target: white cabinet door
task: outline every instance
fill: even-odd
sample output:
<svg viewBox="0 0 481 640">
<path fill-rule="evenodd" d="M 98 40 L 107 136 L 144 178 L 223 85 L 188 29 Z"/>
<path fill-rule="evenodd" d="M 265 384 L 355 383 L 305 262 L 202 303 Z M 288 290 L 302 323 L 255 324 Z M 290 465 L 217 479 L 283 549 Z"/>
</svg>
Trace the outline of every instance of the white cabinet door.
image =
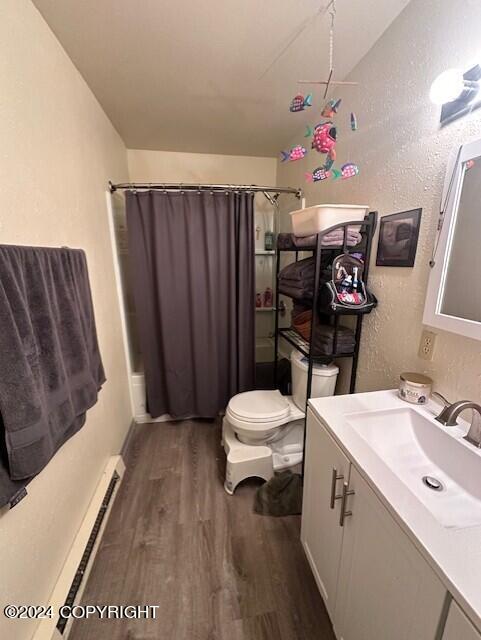
<svg viewBox="0 0 481 640">
<path fill-rule="evenodd" d="M 335 497 L 341 493 L 343 479 L 348 480 L 350 462 L 311 411 L 309 409 L 307 421 L 306 452 L 303 499 L 301 540 L 316 581 L 331 618 L 334 612 L 343 530 L 339 525 L 340 499 L 334 499 L 334 508 L 331 508 L 331 488 L 334 487 Z M 333 472 L 339 479 L 333 480 Z"/>
<path fill-rule="evenodd" d="M 349 488 L 356 492 L 347 498 L 346 509 L 352 511 L 352 515 L 345 518 L 344 525 L 343 546 L 335 614 L 333 621 L 337 637 L 341 640 L 435 640 L 446 592 L 440 581 L 412 543 L 355 468 L 351 467 Z"/>
<path fill-rule="evenodd" d="M 481 640 L 481 635 L 459 607 L 455 601 L 452 601 L 450 606 L 445 628 L 443 633 L 442 640 Z"/>
</svg>

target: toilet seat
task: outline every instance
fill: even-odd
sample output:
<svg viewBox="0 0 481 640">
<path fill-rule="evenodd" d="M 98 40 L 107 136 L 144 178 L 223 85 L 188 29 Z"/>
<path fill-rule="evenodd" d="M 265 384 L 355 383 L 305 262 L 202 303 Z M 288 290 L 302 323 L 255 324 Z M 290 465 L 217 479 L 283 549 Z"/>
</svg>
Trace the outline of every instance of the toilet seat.
<svg viewBox="0 0 481 640">
<path fill-rule="evenodd" d="M 231 399 L 228 405 L 227 411 L 234 417 L 244 422 L 255 423 L 269 423 L 278 421 L 287 418 L 290 412 L 289 404 L 285 397 L 277 390 L 259 390 L 255 391 L 250 391 L 238 394 Z"/>
<path fill-rule="evenodd" d="M 295 406 L 290 397 L 284 396 L 277 390 L 260 390 L 241 393 L 232 398 L 226 410 L 226 416 L 233 427 L 246 437 L 252 437 L 256 439 L 269 437 L 272 431 L 298 417 L 305 416 Z"/>
<path fill-rule="evenodd" d="M 235 396 L 230 401 L 226 411 L 226 417 L 236 432 L 240 440 L 247 444 L 259 444 L 270 439 L 279 428 L 294 420 L 304 418 L 304 413 L 298 409 L 290 396 L 284 396 L 277 390 L 261 390 L 242 393 Z"/>
</svg>

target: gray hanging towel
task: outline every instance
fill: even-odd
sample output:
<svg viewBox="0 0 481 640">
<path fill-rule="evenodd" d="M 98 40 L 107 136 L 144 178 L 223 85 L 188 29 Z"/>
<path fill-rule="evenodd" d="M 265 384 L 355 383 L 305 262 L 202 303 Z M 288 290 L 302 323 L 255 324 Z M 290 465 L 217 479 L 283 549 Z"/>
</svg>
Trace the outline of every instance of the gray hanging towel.
<svg viewBox="0 0 481 640">
<path fill-rule="evenodd" d="M 83 426 L 85 420 L 85 412 L 96 403 L 98 390 L 105 380 L 97 339 L 85 254 L 80 250 L 0 245 L 0 405 L 9 475 L 12 481 L 28 479 L 40 472 L 63 443 Z"/>
</svg>

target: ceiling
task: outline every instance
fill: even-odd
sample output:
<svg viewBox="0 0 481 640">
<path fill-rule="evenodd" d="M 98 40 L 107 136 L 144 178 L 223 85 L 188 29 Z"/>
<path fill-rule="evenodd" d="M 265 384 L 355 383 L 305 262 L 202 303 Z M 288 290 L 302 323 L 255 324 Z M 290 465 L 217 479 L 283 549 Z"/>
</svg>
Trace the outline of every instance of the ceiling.
<svg viewBox="0 0 481 640">
<path fill-rule="evenodd" d="M 274 156 L 310 114 L 291 114 L 288 109 L 291 98 L 298 92 L 297 80 L 324 78 L 328 72 L 329 16 L 318 11 L 329 0 L 209 0 L 202 2 L 178 0 L 33 0 L 94 93 L 129 148 L 244 155 Z M 349 73 L 410 0 L 337 0 L 334 64 L 336 78 L 341 79 Z M 264 72 L 305 21 L 308 25 L 302 34 L 262 78 Z M 317 88 L 315 105 L 322 101 Z M 364 86 L 351 91 L 370 90 Z"/>
</svg>

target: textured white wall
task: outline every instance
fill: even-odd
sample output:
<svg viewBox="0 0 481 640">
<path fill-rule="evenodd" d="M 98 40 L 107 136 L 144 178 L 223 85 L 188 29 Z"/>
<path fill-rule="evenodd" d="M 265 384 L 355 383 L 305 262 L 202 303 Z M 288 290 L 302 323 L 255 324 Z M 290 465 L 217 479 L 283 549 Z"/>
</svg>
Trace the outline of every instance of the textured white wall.
<svg viewBox="0 0 481 640">
<path fill-rule="evenodd" d="M 30 245 L 83 247 L 87 254 L 100 346 L 108 380 L 100 393 L 98 404 L 89 411 L 86 426 L 66 443 L 28 488 L 29 495 L 12 510 L 0 512 L 0 547 L 2 551 L 0 587 L 0 612 L 6 603 L 45 604 L 48 599 L 107 460 L 113 453 L 118 453 L 131 420 L 127 383 L 107 217 L 105 192 L 108 179 L 123 181 L 128 177 L 125 147 L 90 91 L 34 6 L 27 0 L 2 0 L 0 27 L 0 144 L 0 242 Z M 0 614 L 0 638 L 20 640 L 31 638 L 36 621 L 9 621 Z"/>
<path fill-rule="evenodd" d="M 360 87 L 336 92 L 343 102 L 337 121 L 339 125 L 338 155 L 340 163 L 350 161 L 359 163 L 361 174 L 351 180 L 306 185 L 303 174 L 322 164 L 322 156 L 312 151 L 305 160 L 278 167 L 279 184 L 304 184 L 308 204 L 327 202 L 368 204 L 382 215 L 418 207 L 424 208 L 415 268 L 411 269 L 372 267 L 371 285 L 380 300 L 380 308 L 365 319 L 357 389 L 361 391 L 394 387 L 402 370 L 423 371 L 432 375 L 436 387 L 451 399 L 470 398 L 481 400 L 481 343 L 448 333 L 439 332 L 433 361 L 428 363 L 418 358 L 417 353 L 422 327 L 422 318 L 428 274 L 428 262 L 433 246 L 441 193 L 448 157 L 455 147 L 481 135 L 481 109 L 441 130 L 439 126 L 439 110 L 429 100 L 430 83 L 442 71 L 451 67 L 466 68 L 481 56 L 481 2 L 477 0 L 412 0 L 351 74 L 350 79 L 361 82 Z M 349 126 L 350 110 L 357 112 L 359 131 L 351 133 Z M 298 143 L 304 140 L 302 130 L 297 138 L 286 142 Z M 313 106 L 313 120 L 320 111 Z M 375 263 L 376 238 L 372 259 Z M 336 43 L 340 47 L 350 44 Z"/>
</svg>

